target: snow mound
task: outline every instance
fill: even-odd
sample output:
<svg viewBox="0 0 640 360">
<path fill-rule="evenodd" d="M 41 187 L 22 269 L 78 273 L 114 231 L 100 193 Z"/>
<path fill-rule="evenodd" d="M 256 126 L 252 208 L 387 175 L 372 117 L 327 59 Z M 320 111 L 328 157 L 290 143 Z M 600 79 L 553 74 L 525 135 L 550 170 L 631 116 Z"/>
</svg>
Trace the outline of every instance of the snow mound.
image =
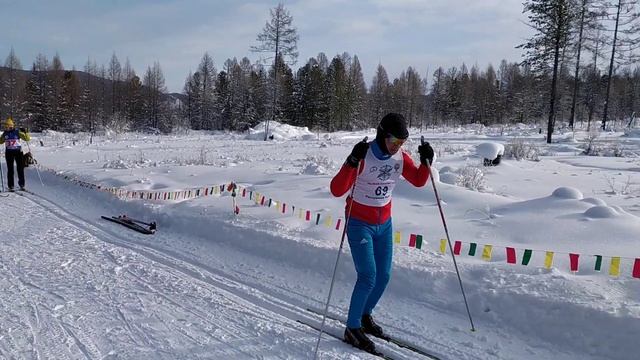
<svg viewBox="0 0 640 360">
<path fill-rule="evenodd" d="M 444 166 L 440 171 L 442 174 L 447 173 L 454 173 L 455 171 L 455 169 L 453 167 L 449 166 Z"/>
<path fill-rule="evenodd" d="M 447 183 L 447 184 L 456 185 L 458 180 L 458 175 L 454 173 L 448 172 L 441 174 L 440 178 L 440 182 Z"/>
<path fill-rule="evenodd" d="M 613 208 L 608 206 L 594 206 L 585 211 L 584 215 L 590 218 L 613 218 L 619 216 L 618 212 Z"/>
<path fill-rule="evenodd" d="M 307 127 L 298 127 L 280 123 L 276 121 L 269 121 L 269 136 L 273 136 L 273 140 L 312 140 L 316 137 L 313 133 L 309 131 Z M 264 140 L 265 134 L 265 122 L 261 122 L 254 127 L 249 129 L 249 133 L 245 138 L 249 140 Z"/>
<path fill-rule="evenodd" d="M 623 208 L 617 205 L 611 205 L 610 207 L 614 209 L 617 213 L 621 215 L 624 214 L 628 214 Z"/>
<path fill-rule="evenodd" d="M 581 200 L 581 201 L 592 204 L 598 206 L 605 206 L 607 205 L 606 202 L 598 198 L 585 198 Z"/>
<path fill-rule="evenodd" d="M 625 135 L 623 136 L 634 138 L 640 138 L 640 129 L 635 128 L 637 129 L 632 129 L 625 131 Z"/>
<path fill-rule="evenodd" d="M 583 194 L 577 189 L 570 187 L 560 187 L 553 191 L 552 196 L 565 199 L 576 199 L 578 200 L 583 199 Z"/>
<path fill-rule="evenodd" d="M 504 145 L 497 143 L 489 142 L 479 144 L 476 148 L 476 153 L 484 158 L 489 159 L 495 159 L 499 155 L 504 155 Z"/>
</svg>

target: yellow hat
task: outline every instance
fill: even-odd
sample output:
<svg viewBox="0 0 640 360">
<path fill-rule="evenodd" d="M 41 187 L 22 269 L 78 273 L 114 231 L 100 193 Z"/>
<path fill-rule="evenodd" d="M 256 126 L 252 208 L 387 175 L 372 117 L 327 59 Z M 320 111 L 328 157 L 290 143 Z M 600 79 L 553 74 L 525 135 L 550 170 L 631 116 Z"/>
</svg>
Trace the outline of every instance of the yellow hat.
<svg viewBox="0 0 640 360">
<path fill-rule="evenodd" d="M 9 116 L 5 122 L 5 127 L 8 128 L 13 128 L 15 125 L 13 119 L 10 117 Z"/>
</svg>

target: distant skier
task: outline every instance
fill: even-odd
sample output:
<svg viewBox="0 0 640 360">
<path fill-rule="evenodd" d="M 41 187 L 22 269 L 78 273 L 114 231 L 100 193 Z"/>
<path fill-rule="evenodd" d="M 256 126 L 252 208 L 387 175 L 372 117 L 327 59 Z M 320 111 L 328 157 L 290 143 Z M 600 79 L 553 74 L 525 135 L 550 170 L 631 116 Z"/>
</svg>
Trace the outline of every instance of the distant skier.
<svg viewBox="0 0 640 360">
<path fill-rule="evenodd" d="M 389 113 L 381 121 L 377 128 L 376 140 L 368 143 L 363 141 L 356 144 L 345 163 L 331 181 L 330 189 L 334 196 L 339 197 L 348 192 L 355 181 L 354 196 L 346 199 L 346 212 L 352 204 L 346 231 L 357 275 L 357 279 L 352 294 L 344 337 L 347 343 L 371 353 L 376 353 L 375 345 L 364 333 L 384 338 L 385 334 L 380 326 L 375 323 L 372 317 L 372 313 L 386 287 L 390 277 L 393 249 L 392 236 L 391 203 L 392 191 L 401 175 L 415 187 L 425 186 L 429 176 L 429 169 L 425 164 L 433 162 L 434 153 L 433 148 L 427 143 L 418 147 L 421 165 L 417 168 L 408 152 L 400 151 L 409 134 L 405 119 L 401 114 Z M 358 177 L 356 173 L 361 160 L 363 162 Z"/>
<path fill-rule="evenodd" d="M 21 190 L 25 190 L 24 162 L 21 148 L 20 139 L 26 141 L 30 141 L 30 135 L 24 128 L 16 129 L 13 119 L 10 116 L 5 122 L 5 131 L 0 136 L 0 142 L 4 142 L 5 146 L 5 154 L 7 165 L 8 188 L 10 192 L 14 190 L 14 168 L 13 163 L 16 163 L 18 175 L 18 183 Z"/>
</svg>

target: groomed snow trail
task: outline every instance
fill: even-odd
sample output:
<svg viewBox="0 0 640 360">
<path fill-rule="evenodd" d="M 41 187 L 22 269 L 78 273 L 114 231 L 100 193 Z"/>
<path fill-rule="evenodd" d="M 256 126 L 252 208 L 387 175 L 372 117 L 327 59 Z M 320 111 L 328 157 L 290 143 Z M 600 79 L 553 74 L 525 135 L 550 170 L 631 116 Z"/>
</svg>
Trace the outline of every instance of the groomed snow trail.
<svg viewBox="0 0 640 360">
<path fill-rule="evenodd" d="M 318 323 L 318 317 L 279 299 L 199 267 L 196 263 L 174 257 L 137 243 L 129 231 L 108 225 L 89 223 L 37 194 L 15 193 L 1 200 L 10 215 L 0 219 L 3 236 L 0 245 L 0 285 L 3 290 L 0 303 L 0 323 L 6 327 L 0 335 L 0 358 L 17 359 L 135 359 L 151 357 L 155 359 L 296 359 L 311 358 L 317 332 L 297 322 Z M 321 359 L 374 358 L 349 347 L 326 335 L 322 345 Z M 413 359 L 413 354 L 386 346 L 381 347 L 398 359 Z M 340 335 L 340 324 L 329 324 L 328 331 Z"/>
</svg>

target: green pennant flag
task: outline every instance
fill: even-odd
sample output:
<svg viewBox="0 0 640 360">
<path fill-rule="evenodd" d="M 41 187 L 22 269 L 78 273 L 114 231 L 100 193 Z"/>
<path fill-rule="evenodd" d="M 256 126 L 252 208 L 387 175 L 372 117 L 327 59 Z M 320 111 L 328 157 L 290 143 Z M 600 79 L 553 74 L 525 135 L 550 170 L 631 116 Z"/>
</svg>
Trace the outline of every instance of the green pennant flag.
<svg viewBox="0 0 640 360">
<path fill-rule="evenodd" d="M 602 261 L 602 256 L 600 255 L 595 255 L 596 259 L 595 267 L 595 271 L 601 271 Z"/>
<path fill-rule="evenodd" d="M 530 249 L 525 249 L 522 260 L 522 265 L 526 266 L 527 265 L 528 265 L 532 256 L 532 250 Z"/>
<path fill-rule="evenodd" d="M 477 247 L 477 244 L 475 243 L 470 243 L 470 246 L 468 254 L 470 256 L 475 256 L 476 251 Z"/>
<path fill-rule="evenodd" d="M 416 234 L 416 243 L 415 245 L 416 249 L 421 249 L 423 239 L 422 235 L 418 234 L 417 236 Z"/>
</svg>

